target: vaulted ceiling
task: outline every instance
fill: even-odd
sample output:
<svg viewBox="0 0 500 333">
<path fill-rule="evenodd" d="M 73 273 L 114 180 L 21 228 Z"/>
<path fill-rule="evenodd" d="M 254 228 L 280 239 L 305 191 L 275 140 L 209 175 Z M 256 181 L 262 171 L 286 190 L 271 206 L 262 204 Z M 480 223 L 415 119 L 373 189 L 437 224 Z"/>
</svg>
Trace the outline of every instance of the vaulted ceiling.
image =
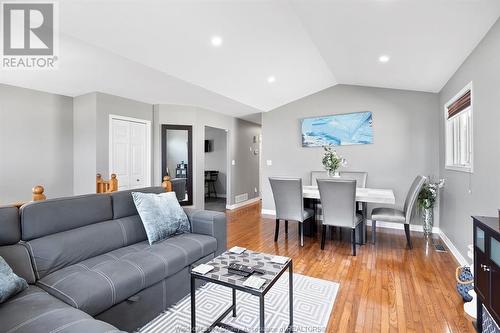
<svg viewBox="0 0 500 333">
<path fill-rule="evenodd" d="M 212 0 L 156 1 L 149 0 L 103 1 L 64 0 L 59 2 L 60 22 L 60 46 L 59 69 L 55 71 L 20 72 L 16 71 L 0 72 L 0 82 L 73 96 L 95 91 L 100 91 L 156 104 L 165 103 L 194 105 L 236 116 L 273 109 L 336 84 L 350 84 L 438 92 L 500 16 L 500 0 L 490 0 L 245 0 Z M 219 46 L 212 45 L 212 38 L 217 36 L 222 40 Z M 385 64 L 378 60 L 383 54 L 390 59 Z"/>
</svg>

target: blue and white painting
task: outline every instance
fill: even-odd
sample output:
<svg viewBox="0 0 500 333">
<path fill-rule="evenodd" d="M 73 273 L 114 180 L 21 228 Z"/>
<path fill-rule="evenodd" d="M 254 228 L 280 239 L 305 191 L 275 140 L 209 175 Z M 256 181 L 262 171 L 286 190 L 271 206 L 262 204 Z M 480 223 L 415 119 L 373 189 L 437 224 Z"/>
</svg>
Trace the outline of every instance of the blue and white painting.
<svg viewBox="0 0 500 333">
<path fill-rule="evenodd" d="M 320 117 L 306 118 L 302 120 L 302 147 L 318 147 L 328 145 L 340 146 L 345 145 L 373 144 L 372 112 L 357 112 L 355 113 L 343 114 Z"/>
</svg>

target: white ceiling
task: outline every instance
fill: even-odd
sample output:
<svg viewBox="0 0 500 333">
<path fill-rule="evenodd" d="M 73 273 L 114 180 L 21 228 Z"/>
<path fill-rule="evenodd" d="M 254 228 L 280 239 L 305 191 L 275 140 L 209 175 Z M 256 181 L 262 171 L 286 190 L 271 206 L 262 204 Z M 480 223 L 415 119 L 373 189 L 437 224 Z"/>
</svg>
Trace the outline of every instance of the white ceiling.
<svg viewBox="0 0 500 333">
<path fill-rule="evenodd" d="M 73 96 L 95 91 L 100 91 L 156 104 L 168 103 L 194 105 L 237 116 L 269 110 L 339 83 L 438 92 L 481 39 L 500 15 L 500 0 L 299 0 L 211 1 L 207 0 L 157 1 L 147 0 L 103 1 L 65 0 L 59 2 L 61 34 L 60 69 L 50 72 L 0 72 L 0 82 Z M 223 37 L 223 44 L 216 49 L 209 41 L 215 34 Z M 392 60 L 385 64 L 378 62 L 378 56 L 388 54 Z M 271 84 L 266 81 L 270 75 L 277 80 Z"/>
</svg>

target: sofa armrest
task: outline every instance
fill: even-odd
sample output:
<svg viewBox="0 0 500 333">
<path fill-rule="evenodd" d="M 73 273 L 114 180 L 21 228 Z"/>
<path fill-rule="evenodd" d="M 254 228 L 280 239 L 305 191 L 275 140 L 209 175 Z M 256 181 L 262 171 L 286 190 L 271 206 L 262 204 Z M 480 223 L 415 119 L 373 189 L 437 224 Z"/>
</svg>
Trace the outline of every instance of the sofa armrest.
<svg viewBox="0 0 500 333">
<path fill-rule="evenodd" d="M 215 255 L 219 255 L 224 252 L 227 248 L 226 216 L 224 213 L 211 211 L 201 210 L 190 208 L 184 208 L 185 211 L 191 224 L 192 232 L 194 233 L 212 236 L 216 238 L 217 242 L 217 249 Z"/>
</svg>

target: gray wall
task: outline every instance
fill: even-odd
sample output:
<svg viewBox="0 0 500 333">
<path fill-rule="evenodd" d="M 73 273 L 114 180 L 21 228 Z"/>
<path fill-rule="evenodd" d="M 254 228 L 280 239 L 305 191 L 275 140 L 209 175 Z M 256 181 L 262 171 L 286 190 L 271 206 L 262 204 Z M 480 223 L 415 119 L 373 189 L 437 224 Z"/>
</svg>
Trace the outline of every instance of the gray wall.
<svg viewBox="0 0 500 333">
<path fill-rule="evenodd" d="M 235 152 L 239 167 L 234 170 L 234 176 L 235 180 L 233 188 L 233 193 L 237 194 L 248 193 L 248 198 L 251 199 L 260 196 L 260 175 L 259 164 L 260 158 L 259 139 L 261 135 L 261 126 L 241 119 L 236 119 L 236 138 L 235 147 L 237 147 Z M 258 153 L 258 155 L 253 154 L 256 149 Z M 256 142 L 254 142 L 254 137 L 256 137 Z"/>
<path fill-rule="evenodd" d="M 0 84 L 0 204 L 31 200 L 31 188 L 39 183 L 45 187 L 47 197 L 58 197 L 73 194 L 73 98 Z"/>
<path fill-rule="evenodd" d="M 85 194 L 95 192 L 96 162 L 97 131 L 96 112 L 96 93 L 90 93 L 74 98 L 73 105 L 73 150 L 74 170 L 73 174 L 74 180 L 74 194 Z"/>
<path fill-rule="evenodd" d="M 368 145 L 339 146 L 336 150 L 348 160 L 346 169 L 368 172 L 368 187 L 394 189 L 397 206 L 402 207 L 406 194 L 413 179 L 417 174 L 438 176 L 438 115 L 436 111 L 438 104 L 438 95 L 434 94 L 399 90 L 339 85 L 309 96 L 269 112 L 263 114 L 262 135 L 263 144 L 262 153 L 262 185 L 263 209 L 274 210 L 274 203 L 268 180 L 270 176 L 302 177 L 304 184 L 310 184 L 310 171 L 323 169 L 321 164 L 322 148 L 302 148 L 301 143 L 300 119 L 306 117 L 365 111 L 373 111 L 374 144 Z M 266 160 L 272 160 L 272 166 L 266 166 Z M 416 217 L 413 222 L 421 224 L 420 218 Z"/>
<path fill-rule="evenodd" d="M 219 171 L 219 175 L 218 180 L 215 185 L 218 197 L 226 197 L 227 186 L 226 182 L 227 174 L 227 135 L 225 130 L 209 127 L 205 127 L 205 140 L 212 140 L 212 151 L 205 153 L 205 170 L 212 170 Z"/>
<path fill-rule="evenodd" d="M 499 216 L 497 211 L 500 207 L 500 133 L 499 129 L 500 121 L 500 112 L 498 106 L 498 102 L 500 87 L 500 21 L 497 21 L 490 31 L 444 87 L 440 94 L 440 104 L 437 112 L 440 123 L 440 176 L 446 180 L 441 199 L 441 229 L 454 244 L 465 258 L 467 258 L 467 245 L 472 243 L 472 236 L 471 215 L 478 215 Z M 473 136 L 474 154 L 473 158 L 474 174 L 447 170 L 444 168 L 445 162 L 444 123 L 443 109 L 444 104 L 454 96 L 471 81 L 473 82 Z"/>
</svg>

